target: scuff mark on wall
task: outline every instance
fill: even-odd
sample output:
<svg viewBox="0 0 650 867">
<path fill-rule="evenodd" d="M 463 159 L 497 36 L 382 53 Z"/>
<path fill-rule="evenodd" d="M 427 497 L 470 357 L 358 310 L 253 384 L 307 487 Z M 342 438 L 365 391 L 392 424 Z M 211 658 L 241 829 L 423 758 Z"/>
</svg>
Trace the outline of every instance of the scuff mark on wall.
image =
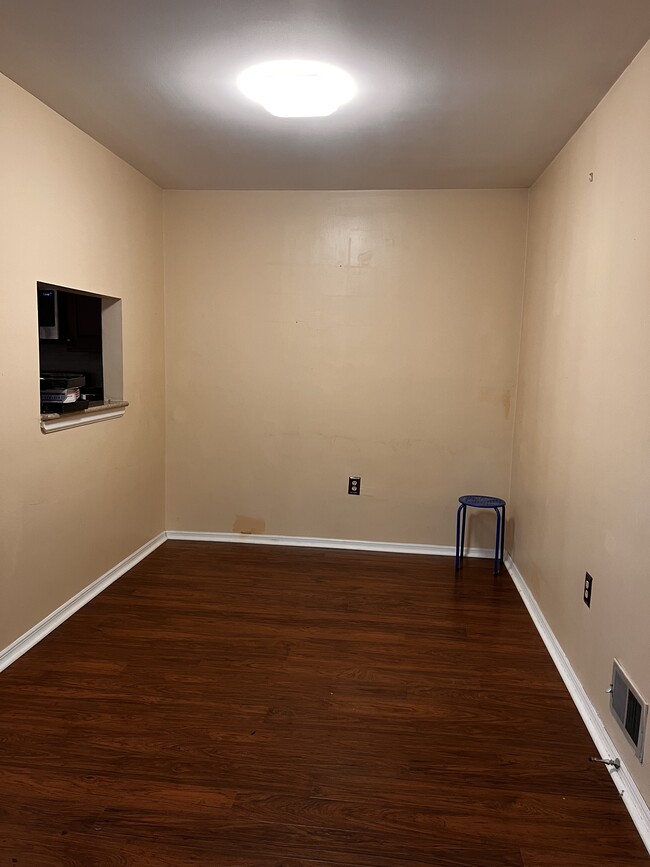
<svg viewBox="0 0 650 867">
<path fill-rule="evenodd" d="M 266 523 L 264 519 L 239 515 L 236 514 L 233 526 L 233 532 L 244 534 L 265 534 Z"/>
<path fill-rule="evenodd" d="M 367 268 L 372 266 L 373 262 L 374 252 L 371 250 L 364 250 L 359 253 L 357 263 L 357 267 L 363 268 Z"/>
</svg>

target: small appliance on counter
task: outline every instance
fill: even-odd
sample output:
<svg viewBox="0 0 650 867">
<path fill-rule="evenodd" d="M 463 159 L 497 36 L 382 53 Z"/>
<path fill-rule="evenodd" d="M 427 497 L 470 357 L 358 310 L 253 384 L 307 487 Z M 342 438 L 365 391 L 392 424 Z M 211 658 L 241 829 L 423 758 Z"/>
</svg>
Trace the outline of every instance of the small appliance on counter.
<svg viewBox="0 0 650 867">
<path fill-rule="evenodd" d="M 57 413 L 80 412 L 88 408 L 90 400 L 81 398 L 81 390 L 85 387 L 86 379 L 85 374 L 73 372 L 42 372 L 40 378 L 40 389 L 41 413 Z"/>
</svg>

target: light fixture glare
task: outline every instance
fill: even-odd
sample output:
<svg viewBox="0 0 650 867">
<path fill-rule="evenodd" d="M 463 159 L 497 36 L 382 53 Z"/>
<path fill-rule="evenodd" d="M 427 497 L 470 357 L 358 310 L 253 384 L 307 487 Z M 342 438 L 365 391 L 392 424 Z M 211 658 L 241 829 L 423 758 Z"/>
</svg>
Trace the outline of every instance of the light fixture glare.
<svg viewBox="0 0 650 867">
<path fill-rule="evenodd" d="M 356 92 L 356 85 L 349 74 L 335 66 L 315 61 L 286 60 L 263 63 L 246 69 L 237 79 L 238 87 L 244 95 L 263 106 L 272 115 L 280 117 L 318 117 L 331 115 L 343 104 L 353 98 Z"/>
</svg>

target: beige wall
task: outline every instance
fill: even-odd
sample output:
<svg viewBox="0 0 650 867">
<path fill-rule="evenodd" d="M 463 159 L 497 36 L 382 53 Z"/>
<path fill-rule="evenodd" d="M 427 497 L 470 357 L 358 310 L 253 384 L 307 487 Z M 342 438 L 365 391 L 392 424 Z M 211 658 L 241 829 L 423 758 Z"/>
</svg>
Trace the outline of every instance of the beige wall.
<svg viewBox="0 0 650 867">
<path fill-rule="evenodd" d="M 2 411 L 0 426 L 0 649 L 164 529 L 164 422 L 162 258 L 162 194 L 153 184 L 4 77 L 0 76 L 0 392 Z M 122 419 L 44 435 L 39 428 L 39 375 L 36 280 L 123 297 L 124 395 L 132 403 Z"/>
<path fill-rule="evenodd" d="M 650 160 L 650 49 L 648 45 L 532 190 L 521 358 L 513 464 L 513 552 L 515 560 L 631 770 L 650 801 L 650 760 L 641 768 L 610 717 L 607 694 L 613 657 L 618 657 L 646 698 L 650 699 L 650 601 L 648 497 L 650 493 Z M 585 607 L 581 594 L 585 570 L 594 576 L 592 608 Z"/>
<path fill-rule="evenodd" d="M 461 493 L 480 492 L 506 496 L 509 486 L 513 398 L 520 322 L 527 206 L 527 191 L 440 191 L 436 192 L 171 192 L 165 193 L 167 418 L 167 527 L 174 530 L 263 532 L 271 534 L 453 545 L 456 501 Z M 494 513 L 475 522 L 471 544 L 492 545 Z M 362 496 L 347 496 L 347 476 L 362 475 Z"/>
</svg>

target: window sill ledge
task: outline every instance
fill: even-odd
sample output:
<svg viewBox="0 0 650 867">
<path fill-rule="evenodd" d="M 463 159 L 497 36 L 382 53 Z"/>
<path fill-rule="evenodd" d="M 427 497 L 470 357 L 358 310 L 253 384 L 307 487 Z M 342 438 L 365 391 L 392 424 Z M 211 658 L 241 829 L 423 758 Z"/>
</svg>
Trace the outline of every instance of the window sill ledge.
<svg viewBox="0 0 650 867">
<path fill-rule="evenodd" d="M 42 414 L 40 418 L 41 432 L 48 433 L 64 429 L 71 428 L 122 417 L 128 405 L 128 401 L 109 401 L 100 406 L 90 407 L 77 413 L 62 414 L 54 413 Z"/>
</svg>

